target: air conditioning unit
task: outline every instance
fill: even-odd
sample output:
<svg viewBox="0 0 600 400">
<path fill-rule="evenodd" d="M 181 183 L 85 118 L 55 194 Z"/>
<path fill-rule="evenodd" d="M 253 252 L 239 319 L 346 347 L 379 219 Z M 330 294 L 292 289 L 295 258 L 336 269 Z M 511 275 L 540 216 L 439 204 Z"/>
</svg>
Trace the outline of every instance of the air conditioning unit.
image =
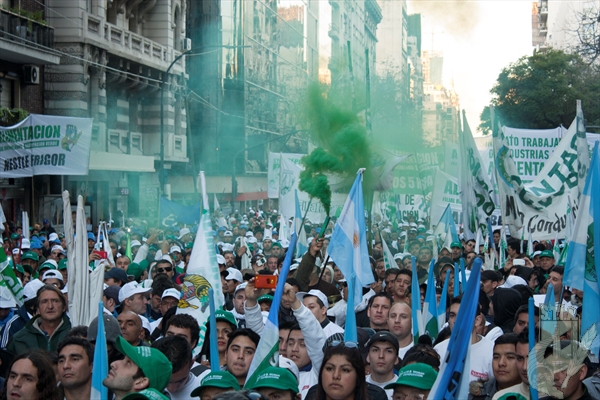
<svg viewBox="0 0 600 400">
<path fill-rule="evenodd" d="M 25 65 L 23 66 L 24 72 L 24 82 L 27 84 L 39 84 L 40 82 L 40 73 L 39 66 L 31 65 Z"/>
<path fill-rule="evenodd" d="M 181 46 L 181 50 L 184 51 L 188 51 L 192 49 L 192 40 L 189 38 L 183 38 L 182 41 Z"/>
<path fill-rule="evenodd" d="M 108 151 L 112 153 L 123 154 L 128 154 L 128 147 L 129 141 L 128 132 L 120 130 L 108 130 Z"/>
<path fill-rule="evenodd" d="M 183 159 L 187 157 L 187 140 L 186 136 L 181 135 L 177 135 L 170 133 L 166 139 L 165 148 L 164 153 L 166 158 L 176 158 Z"/>
<path fill-rule="evenodd" d="M 130 132 L 130 136 L 129 140 L 130 146 L 130 154 L 135 155 L 143 155 L 143 147 L 142 134 L 137 132 Z"/>
</svg>

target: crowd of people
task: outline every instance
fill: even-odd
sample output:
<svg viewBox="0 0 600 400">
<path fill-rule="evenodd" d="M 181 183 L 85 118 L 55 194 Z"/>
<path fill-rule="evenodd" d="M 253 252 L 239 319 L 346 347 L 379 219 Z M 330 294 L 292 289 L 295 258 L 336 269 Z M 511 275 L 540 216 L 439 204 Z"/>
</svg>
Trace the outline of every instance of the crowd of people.
<svg viewBox="0 0 600 400">
<path fill-rule="evenodd" d="M 481 272 L 481 288 L 472 330 L 469 360 L 463 379 L 469 379 L 469 400 L 530 399 L 530 380 L 540 391 L 540 398 L 577 400 L 600 399 L 600 378 L 597 354 L 589 354 L 574 335 L 584 294 L 563 286 L 564 265 L 556 265 L 556 243 L 542 241 L 533 243 L 533 254 L 523 254 L 529 246 L 513 238 L 501 247 L 501 231 L 494 231 L 490 243 L 476 248 L 476 240 L 466 237 L 442 247 L 428 221 L 412 219 L 395 223 L 378 218 L 369 230 L 370 264 L 374 282 L 363 287 L 362 302 L 347 310 L 348 284 L 339 266 L 327 255 L 335 218 L 325 227 L 305 221 L 303 227 L 309 240 L 305 254 L 294 254 L 279 306 L 279 358 L 250 376 L 249 370 L 265 328 L 275 289 L 257 288 L 261 275 L 280 276 L 287 252 L 297 252 L 279 232 L 289 231 L 290 226 L 282 227 L 277 211 L 248 210 L 246 214 L 232 213 L 221 227 L 215 218 L 213 236 L 225 307 L 216 311 L 216 340 L 210 337 L 210 329 L 190 315 L 177 312 L 186 271 L 193 251 L 197 227 L 150 228 L 144 223 L 105 230 L 110 248 L 103 248 L 104 233 L 88 231 L 89 268 L 104 268 L 103 316 L 110 372 L 102 380 L 113 399 L 260 399 L 273 400 L 294 399 L 415 400 L 428 398 L 449 351 L 449 342 L 463 298 L 453 287 L 465 285 L 455 266 L 463 261 L 467 280 L 474 260 L 495 253 L 494 260 L 506 259 L 505 264 Z M 66 237 L 47 221 L 27 228 L 8 223 L 2 236 L 4 250 L 23 288 L 23 305 L 19 307 L 6 291 L 0 291 L 0 399 L 86 399 L 91 397 L 95 342 L 98 334 L 98 317 L 88 326 L 71 326 L 68 307 L 69 285 Z M 536 341 L 542 342 L 538 307 L 534 326 L 529 326 L 528 299 L 552 290 L 558 302 L 570 310 L 560 335 L 543 349 L 538 364 L 549 367 L 540 376 L 532 377 L 528 363 L 530 351 L 530 329 L 534 329 Z M 432 267 L 438 303 L 446 295 L 446 323 L 431 335 L 413 336 L 413 279 L 418 280 L 422 308 Z M 346 317 L 355 313 L 357 342 L 345 341 Z M 219 370 L 211 369 L 211 340 L 217 344 Z M 572 361 L 573 348 L 583 355 L 576 363 Z M 393 253 L 393 262 L 383 255 L 388 248 Z"/>
</svg>

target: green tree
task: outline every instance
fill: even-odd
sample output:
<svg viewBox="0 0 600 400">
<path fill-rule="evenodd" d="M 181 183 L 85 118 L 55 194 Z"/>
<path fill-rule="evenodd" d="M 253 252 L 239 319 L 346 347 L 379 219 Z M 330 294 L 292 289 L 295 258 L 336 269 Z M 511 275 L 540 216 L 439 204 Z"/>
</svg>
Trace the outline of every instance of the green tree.
<svg viewBox="0 0 600 400">
<path fill-rule="evenodd" d="M 600 125 L 600 68 L 596 65 L 589 65 L 578 55 L 555 50 L 544 52 L 537 52 L 533 56 L 523 57 L 503 69 L 491 91 L 493 97 L 491 102 L 495 107 L 495 114 L 503 125 L 519 128 L 539 129 L 554 128 L 560 125 L 568 127 L 575 117 L 577 99 L 581 99 L 584 115 L 588 125 Z M 484 109 L 481 115 L 481 123 L 477 129 L 486 134 L 491 126 L 489 110 Z"/>
</svg>

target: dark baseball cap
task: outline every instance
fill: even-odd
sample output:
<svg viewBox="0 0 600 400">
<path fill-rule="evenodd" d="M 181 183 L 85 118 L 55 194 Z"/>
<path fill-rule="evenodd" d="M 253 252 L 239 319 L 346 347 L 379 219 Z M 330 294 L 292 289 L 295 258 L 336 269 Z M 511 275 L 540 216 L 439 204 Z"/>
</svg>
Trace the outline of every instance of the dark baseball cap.
<svg viewBox="0 0 600 400">
<path fill-rule="evenodd" d="M 112 285 L 105 288 L 103 293 L 106 297 L 114 300 L 117 306 L 118 304 L 119 306 L 119 295 L 120 287 L 116 285 Z"/>
<path fill-rule="evenodd" d="M 129 281 L 127 275 L 127 273 L 122 269 L 114 267 L 115 268 L 112 268 L 104 274 L 104 279 L 109 279 L 111 278 L 119 280 L 124 283 L 130 282 Z"/>
<path fill-rule="evenodd" d="M 381 342 L 387 342 L 391 344 L 399 352 L 399 343 L 397 337 L 388 331 L 379 331 L 373 335 L 365 345 L 369 349 L 374 343 Z"/>
</svg>

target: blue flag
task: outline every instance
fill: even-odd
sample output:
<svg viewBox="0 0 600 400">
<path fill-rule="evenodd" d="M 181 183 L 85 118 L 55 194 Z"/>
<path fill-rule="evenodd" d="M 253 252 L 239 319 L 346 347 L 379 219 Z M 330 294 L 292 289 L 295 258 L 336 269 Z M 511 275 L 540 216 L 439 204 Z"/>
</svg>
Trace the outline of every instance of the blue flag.
<svg viewBox="0 0 600 400">
<path fill-rule="evenodd" d="M 191 225 L 199 223 L 201 212 L 200 202 L 190 206 L 185 206 L 162 197 L 160 199 L 160 225 L 169 227 L 179 223 Z"/>
<path fill-rule="evenodd" d="M 429 399 L 442 399 L 446 400 L 463 399 L 468 397 L 469 381 L 469 373 L 464 373 L 465 365 L 469 363 L 469 356 L 468 351 L 471 345 L 471 339 L 474 322 L 477 312 L 480 287 L 480 274 L 482 265 L 482 261 L 477 257 L 474 262 L 471 274 L 466 286 L 455 323 L 449 340 L 448 349 L 445 359 L 441 360 L 440 372 L 429 394 Z"/>
<path fill-rule="evenodd" d="M 420 335 L 424 333 L 423 319 L 420 298 L 420 289 L 418 281 L 418 274 L 416 262 L 416 258 L 413 256 L 411 257 L 412 267 L 411 292 L 412 327 L 414 343 L 416 344 Z"/>
<path fill-rule="evenodd" d="M 256 379 L 261 371 L 270 366 L 278 366 L 279 336 L 279 326 L 278 319 L 281 300 L 292 259 L 293 250 L 297 242 L 297 236 L 294 231 L 292 234 L 290 242 L 277 283 L 276 289 L 267 320 L 265 324 L 261 338 L 257 347 L 255 355 L 252 361 L 247 375 L 246 386 L 250 386 Z"/>
<path fill-rule="evenodd" d="M 600 249 L 600 223 L 595 222 L 600 220 L 600 163 L 600 148 L 597 142 L 593 151 L 591 164 L 586 180 L 584 189 L 579 200 L 579 208 L 568 252 L 564 277 L 564 285 L 584 291 L 585 295 L 583 301 L 581 327 L 581 345 L 587 348 L 591 348 L 593 354 L 598 355 L 600 350 L 600 337 L 598 333 L 600 301 L 600 284 L 598 280 L 600 276 L 600 257 L 595 257 L 595 248 Z"/>
<path fill-rule="evenodd" d="M 302 226 L 302 214 L 298 196 L 298 192 L 299 191 L 295 190 L 295 214 L 294 221 L 295 231 L 298 236 L 298 241 L 296 251 L 296 256 L 301 257 L 308 249 L 307 241 L 306 232 Z"/>
<path fill-rule="evenodd" d="M 451 242 L 455 242 L 459 241 L 459 237 L 457 231 L 455 223 L 453 218 L 452 211 L 450 204 L 448 204 L 438 223 L 434 232 L 435 236 L 442 234 L 442 233 L 447 234 L 447 231 L 451 236 Z"/>
<path fill-rule="evenodd" d="M 428 275 L 427 286 L 424 304 L 422 312 L 423 314 L 423 324 L 424 324 L 426 333 L 434 340 L 436 339 L 439 332 L 438 321 L 438 317 L 434 271 L 435 259 L 432 259 L 429 268 Z"/>
<path fill-rule="evenodd" d="M 109 369 L 108 360 L 108 354 L 105 328 L 104 323 L 103 302 L 100 302 L 98 312 L 98 328 L 94 352 L 94 358 L 92 374 L 92 379 L 90 399 L 97 400 L 107 400 L 108 396 L 108 390 L 102 383 L 104 379 L 108 376 Z"/>
<path fill-rule="evenodd" d="M 446 313 L 447 305 L 448 291 L 450 275 L 447 271 L 441 296 L 440 301 L 438 308 L 438 327 L 440 331 L 446 322 Z"/>
<path fill-rule="evenodd" d="M 331 258 L 339 267 L 349 284 L 353 274 L 356 278 L 354 282 L 354 294 L 349 289 L 348 297 L 354 295 L 354 304 L 360 303 L 362 299 L 362 286 L 374 283 L 374 277 L 371 269 L 367 247 L 364 205 L 362 185 L 362 170 L 360 170 L 354 182 L 331 237 L 328 251 Z M 354 309 L 347 308 L 349 313 Z"/>
</svg>

